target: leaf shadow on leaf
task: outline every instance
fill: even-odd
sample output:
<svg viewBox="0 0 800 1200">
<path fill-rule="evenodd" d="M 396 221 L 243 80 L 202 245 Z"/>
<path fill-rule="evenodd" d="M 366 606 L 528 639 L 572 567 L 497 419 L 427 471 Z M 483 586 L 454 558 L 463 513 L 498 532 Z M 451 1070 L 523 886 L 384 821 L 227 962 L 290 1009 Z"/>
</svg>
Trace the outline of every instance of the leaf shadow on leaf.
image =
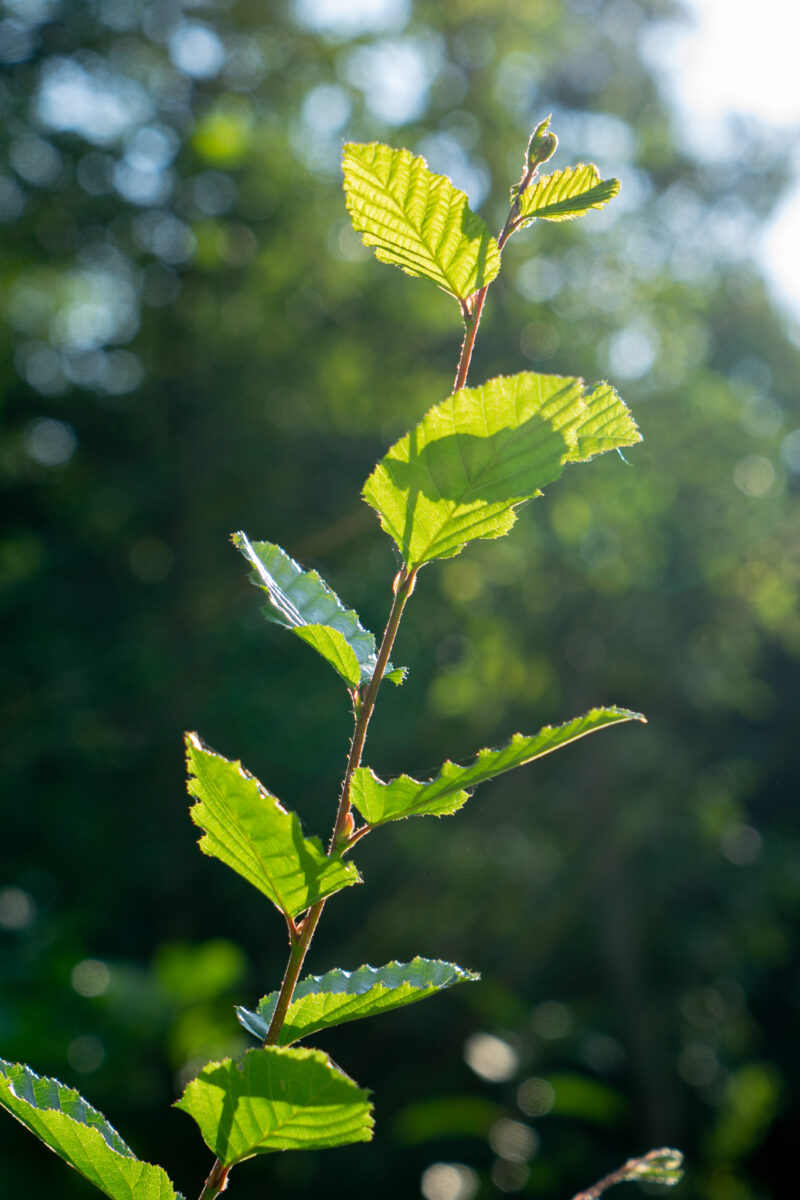
<svg viewBox="0 0 800 1200">
<path fill-rule="evenodd" d="M 211 1149 L 220 1160 L 224 1162 L 230 1143 L 235 1118 L 236 1100 L 230 1085 L 230 1076 L 224 1063 L 220 1063 L 211 1068 L 207 1067 L 203 1069 L 202 1077 L 204 1083 L 212 1087 L 217 1086 L 223 1094 L 223 1100 L 216 1131 L 215 1145 Z M 243 1067 L 241 1063 L 236 1063 L 236 1068 L 243 1075 Z"/>
<path fill-rule="evenodd" d="M 317 860 L 316 862 L 309 845 L 321 848 L 322 843 L 318 837 L 306 838 L 303 833 L 301 824 L 299 820 L 292 823 L 290 833 L 301 872 L 306 879 L 318 881 L 325 869 L 330 863 L 332 858 L 339 860 L 339 855 L 327 857 L 321 866 Z"/>
<path fill-rule="evenodd" d="M 476 280 L 483 280 L 487 267 L 489 247 L 496 241 L 483 219 L 470 208 L 468 204 L 465 203 L 461 218 L 461 231 L 464 237 L 470 239 L 470 243 L 478 242 L 475 264 L 475 274 Z"/>
<path fill-rule="evenodd" d="M 409 562 L 416 511 L 420 495 L 435 502 L 450 501 L 462 506 L 520 502 L 539 493 L 539 486 L 551 482 L 560 475 L 565 461 L 574 447 L 574 440 L 565 429 L 554 428 L 552 419 L 535 413 L 519 427 L 501 430 L 490 438 L 457 432 L 419 446 L 419 428 L 409 432 L 408 461 L 387 454 L 381 464 L 393 485 L 407 495 L 404 526 L 400 540 L 404 560 Z M 542 462 L 536 474 L 536 484 L 532 486 L 530 462 L 531 445 L 541 449 Z M 521 462 L 517 471 L 513 465 L 516 458 Z M 513 441 L 516 447 L 509 453 L 509 444 Z"/>
</svg>

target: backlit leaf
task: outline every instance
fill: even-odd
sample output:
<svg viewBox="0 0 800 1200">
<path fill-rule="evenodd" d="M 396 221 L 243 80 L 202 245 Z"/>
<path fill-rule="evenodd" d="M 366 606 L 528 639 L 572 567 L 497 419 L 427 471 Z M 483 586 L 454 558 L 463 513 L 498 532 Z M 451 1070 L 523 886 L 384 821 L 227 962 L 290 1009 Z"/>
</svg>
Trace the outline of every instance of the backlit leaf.
<svg viewBox="0 0 800 1200">
<path fill-rule="evenodd" d="M 265 618 L 290 630 L 317 650 L 334 668 L 351 688 L 369 683 L 378 660 L 374 634 L 363 628 L 355 611 L 346 609 L 339 598 L 314 570 L 305 570 L 280 547 L 268 542 L 252 542 L 242 531 L 232 535 L 232 542 L 254 568 L 251 578 L 266 594 L 268 603 L 263 610 Z M 386 678 L 401 684 L 405 674 L 405 668 L 395 669 L 388 663 Z"/>
<path fill-rule="evenodd" d="M 205 747 L 197 735 L 186 734 L 188 791 L 197 801 L 190 810 L 193 821 L 205 832 L 198 845 L 203 852 L 224 862 L 270 899 L 284 914 L 294 917 L 319 900 L 361 880 L 354 864 L 342 860 L 340 855 L 327 856 L 318 838 L 304 838 L 297 814 L 286 811 L 266 789 L 236 761 L 228 760 Z"/>
<path fill-rule="evenodd" d="M 630 720 L 645 721 L 642 715 L 622 708 L 609 707 L 595 709 L 560 726 L 547 726 L 533 736 L 515 734 L 507 745 L 498 750 L 482 749 L 470 765 L 460 766 L 449 761 L 444 764 L 435 778 L 427 782 L 420 782 L 405 775 L 385 784 L 368 768 L 358 768 L 353 774 L 351 786 L 351 801 L 369 825 L 374 827 L 392 821 L 418 815 L 444 816 L 454 813 L 469 799 L 470 790 L 485 781 L 529 762 L 599 729 Z"/>
<path fill-rule="evenodd" d="M 500 251 L 485 222 L 469 209 L 467 194 L 454 187 L 448 178 L 430 172 L 423 158 L 379 144 L 349 144 L 344 147 L 343 166 L 347 206 L 355 230 L 361 233 L 364 244 L 374 247 L 378 260 L 398 266 L 409 275 L 425 276 L 461 302 L 496 277 L 500 268 Z"/>
<path fill-rule="evenodd" d="M 583 215 L 592 209 L 602 208 L 619 193 L 620 183 L 618 179 L 601 180 L 597 168 L 592 164 L 577 164 L 541 178 L 521 195 L 519 228 L 533 219 L 544 219 L 552 221 L 570 220 Z"/>
<path fill-rule="evenodd" d="M 228 1167 L 256 1154 L 287 1150 L 313 1150 L 372 1140 L 373 1116 L 367 1093 L 335 1066 L 325 1054 L 316 1050 L 272 1046 L 248 1051 L 239 1062 L 227 1060 L 208 1064 L 188 1086 L 176 1106 L 194 1118 L 209 1149 Z"/>
<path fill-rule="evenodd" d="M 559 477 L 566 462 L 582 461 L 597 453 L 641 441 L 639 431 L 624 403 L 608 384 L 598 384 L 588 391 L 581 378 L 526 372 L 508 377 L 498 377 L 477 388 L 462 389 L 428 411 L 420 424 L 392 447 L 367 480 L 363 490 L 364 499 L 377 511 L 383 528 L 394 539 L 408 567 L 414 568 L 434 559 L 456 556 L 471 539 L 499 537 L 508 532 L 516 520 L 515 509 L 523 502 L 541 494 L 541 488 Z"/>
<path fill-rule="evenodd" d="M 334 969 L 321 976 L 308 976 L 296 986 L 278 1044 L 288 1045 L 321 1030 L 350 1021 L 379 1014 L 413 1003 L 458 983 L 479 980 L 479 975 L 450 963 L 417 957 L 407 964 L 392 962 L 378 969 L 365 965 L 352 972 Z M 274 991 L 260 1001 L 256 1013 L 240 1007 L 236 1009 L 239 1022 L 259 1040 L 264 1041 L 277 1003 L 278 993 Z"/>
<path fill-rule="evenodd" d="M 138 1159 L 101 1113 L 93 1108 L 74 1090 L 51 1078 L 37 1076 L 27 1065 L 0 1060 L 0 1103 L 45 1144 L 112 1200 L 181 1200 L 163 1169 Z"/>
</svg>

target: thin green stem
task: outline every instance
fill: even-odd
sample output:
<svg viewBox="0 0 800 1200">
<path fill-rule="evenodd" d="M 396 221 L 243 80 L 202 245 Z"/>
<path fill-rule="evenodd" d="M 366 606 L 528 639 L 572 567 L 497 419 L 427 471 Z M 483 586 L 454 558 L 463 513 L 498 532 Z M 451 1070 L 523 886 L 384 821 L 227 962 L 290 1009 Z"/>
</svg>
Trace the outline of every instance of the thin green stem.
<svg viewBox="0 0 800 1200">
<path fill-rule="evenodd" d="M 218 1158 L 215 1162 L 200 1194 L 199 1200 L 213 1200 L 227 1187 L 227 1180 L 230 1168 L 224 1166 Z"/>
<path fill-rule="evenodd" d="M 453 390 L 455 392 L 466 386 L 467 379 L 473 351 L 487 292 L 490 284 L 486 284 L 469 298 L 462 306 L 465 324 L 465 330 Z M 517 230 L 522 194 L 530 185 L 536 174 L 539 164 L 529 165 L 527 163 L 506 221 L 498 237 L 498 249 L 501 251 L 511 235 Z"/>
<path fill-rule="evenodd" d="M 346 769 L 341 788 L 339 805 L 329 850 L 330 855 L 344 833 L 350 810 L 350 791 L 353 772 L 360 764 L 369 724 L 376 702 L 379 689 L 386 669 L 406 603 L 414 588 L 418 568 L 411 570 L 403 566 L 395 581 L 394 599 L 379 650 L 375 670 L 357 712 L 356 722 Z"/>
<path fill-rule="evenodd" d="M 394 599 L 378 653 L 375 670 L 360 705 L 355 706 L 355 727 L 340 795 L 336 818 L 328 851 L 329 857 L 338 849 L 350 811 L 350 790 L 353 772 L 360 764 L 369 723 L 397 633 L 405 605 L 414 587 L 418 568 L 413 570 L 403 567 L 395 580 Z M 309 909 L 304 919 L 290 927 L 290 953 L 273 1015 L 263 1045 L 277 1045 L 307 952 L 326 902 L 321 899 Z M 214 1200 L 226 1186 L 229 1169 L 216 1159 L 198 1200 Z"/>
</svg>

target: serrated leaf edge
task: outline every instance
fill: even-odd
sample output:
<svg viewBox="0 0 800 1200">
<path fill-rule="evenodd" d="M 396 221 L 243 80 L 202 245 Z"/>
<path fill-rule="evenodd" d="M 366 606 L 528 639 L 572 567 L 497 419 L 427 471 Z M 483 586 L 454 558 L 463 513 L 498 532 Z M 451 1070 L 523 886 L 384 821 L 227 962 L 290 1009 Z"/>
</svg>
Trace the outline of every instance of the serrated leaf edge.
<svg viewBox="0 0 800 1200">
<path fill-rule="evenodd" d="M 364 996 L 373 991 L 384 993 L 395 991 L 407 986 L 414 991 L 441 991 L 462 982 L 476 982 L 480 980 L 480 973 L 440 959 L 427 959 L 418 955 L 407 963 L 394 960 L 377 969 L 366 963 L 351 971 L 341 968 L 334 968 L 320 976 L 309 975 L 299 982 L 295 989 L 289 1011 L 296 1002 L 314 996 L 342 995 L 355 997 Z M 433 980 L 415 985 L 411 979 L 404 979 L 394 985 L 373 977 L 392 969 L 407 969 L 417 965 L 449 968 L 452 977 L 440 982 Z M 253 1018 L 265 1026 L 271 1017 L 269 1003 L 274 999 L 277 1003 L 278 991 L 266 994 L 258 1003 L 256 1010 L 249 1010 L 241 1006 L 236 1006 L 237 1019 L 255 1037 L 261 1036 L 260 1028 L 248 1019 Z M 365 981 L 364 986 L 355 991 L 334 989 L 329 983 L 349 979 L 363 974 Z"/>
<path fill-rule="evenodd" d="M 160 1171 L 173 1191 L 176 1200 L 184 1200 L 182 1194 L 178 1192 L 166 1171 L 160 1164 L 150 1163 L 135 1154 L 103 1113 L 93 1107 L 78 1090 L 63 1083 L 55 1077 L 39 1075 L 26 1063 L 0 1059 L 0 1070 L 5 1086 L 18 1101 L 34 1112 L 56 1114 L 72 1124 L 84 1130 L 91 1136 L 99 1136 L 106 1150 L 126 1161 L 138 1163 L 155 1171 Z M 58 1091 L 62 1091 L 75 1098 L 85 1109 L 100 1119 L 102 1125 L 79 1120 L 61 1107 L 59 1095 L 59 1105 L 36 1105 L 18 1091 L 13 1082 L 6 1074 L 4 1068 L 16 1068 L 34 1081 L 52 1084 Z M 47 1141 L 35 1130 L 31 1130 L 14 1111 L 6 1107 L 6 1111 L 53 1153 L 89 1182 L 94 1183 L 83 1171 L 61 1155 L 51 1143 Z M 106 1135 L 106 1129 L 120 1144 L 115 1146 Z"/>
<path fill-rule="evenodd" d="M 380 779 L 371 767 L 361 767 L 356 769 L 369 773 L 375 783 L 387 788 L 400 781 L 424 789 L 439 781 L 450 767 L 458 771 L 464 771 L 475 765 L 483 758 L 500 753 L 514 745 L 517 740 L 526 740 L 555 732 L 566 726 L 601 712 L 621 717 L 620 723 L 633 719 L 647 725 L 646 715 L 614 705 L 609 706 L 597 706 L 581 716 L 561 724 L 545 726 L 534 735 L 515 734 L 502 746 L 495 748 L 485 747 L 479 750 L 469 764 L 458 764 L 449 759 L 442 764 L 437 775 L 431 779 L 422 781 L 404 774 L 387 781 Z M 568 740 L 536 752 L 526 761 L 498 770 L 496 774 L 463 787 L 454 787 L 451 794 L 454 798 L 464 796 L 454 811 L 463 806 L 478 786 L 507 772 L 529 764 L 602 729 L 611 728 L 618 721 L 588 728 L 576 734 Z M 413 810 L 378 822 L 370 823 L 372 828 L 417 815 L 430 815 L 438 818 L 454 814 L 450 812 L 434 813 L 420 813 Z M 449 794 L 445 788 L 443 798 Z M 358 807 L 354 799 L 353 806 Z"/>
</svg>

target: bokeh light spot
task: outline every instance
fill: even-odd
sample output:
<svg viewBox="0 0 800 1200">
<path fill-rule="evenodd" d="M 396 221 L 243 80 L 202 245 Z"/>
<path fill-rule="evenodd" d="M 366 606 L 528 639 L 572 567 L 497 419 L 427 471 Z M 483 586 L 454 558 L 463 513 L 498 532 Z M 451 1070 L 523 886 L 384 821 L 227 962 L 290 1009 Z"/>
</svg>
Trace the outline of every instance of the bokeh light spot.
<svg viewBox="0 0 800 1200">
<path fill-rule="evenodd" d="M 85 959 L 75 965 L 71 973 L 71 983 L 74 990 L 80 995 L 87 998 L 97 997 L 105 993 L 110 983 L 110 973 L 106 964 L 99 960 L 93 959 Z"/>
<path fill-rule="evenodd" d="M 526 1116 L 533 1118 L 544 1116 L 551 1111 L 555 1101 L 555 1092 L 552 1086 L 547 1080 L 537 1077 L 532 1077 L 522 1082 L 517 1091 L 517 1102 L 520 1109 Z"/>
<path fill-rule="evenodd" d="M 529 1126 L 521 1122 L 507 1118 L 502 1118 L 493 1124 L 489 1133 L 489 1144 L 494 1153 L 499 1157 L 511 1162 L 527 1162 L 535 1156 L 540 1146 L 540 1136 Z"/>
<path fill-rule="evenodd" d="M 30 926 L 36 915 L 36 904 L 28 892 L 20 888 L 11 886 L 0 889 L 0 927 L 9 931 L 20 931 Z"/>
<path fill-rule="evenodd" d="M 210 79 L 220 72 L 225 62 L 225 48 L 219 36 L 207 26 L 196 22 L 188 22 L 178 26 L 171 34 L 168 40 L 168 47 L 171 60 L 179 70 L 192 78 L 201 79 Z"/>
<path fill-rule="evenodd" d="M 77 438 L 71 426 L 59 420 L 51 418 L 40 418 L 30 423 L 25 430 L 24 439 L 25 448 L 30 458 L 40 465 L 47 467 L 56 467 L 65 465 L 72 457 L 77 447 Z"/>
<path fill-rule="evenodd" d="M 545 1001 L 534 1009 L 531 1015 L 531 1027 L 538 1036 L 545 1040 L 556 1040 L 564 1037 L 570 1032 L 573 1022 L 568 1008 L 563 1004 L 557 1001 Z"/>
<path fill-rule="evenodd" d="M 67 1059 L 71 1067 L 77 1072 L 83 1074 L 88 1074 L 98 1070 L 105 1060 L 105 1049 L 100 1039 L 91 1035 L 81 1035 L 70 1042 L 67 1048 Z"/>
<path fill-rule="evenodd" d="M 480 1077 L 490 1082 L 503 1082 L 513 1077 L 519 1067 L 519 1057 L 516 1051 L 509 1043 L 494 1035 L 482 1032 L 475 1032 L 467 1038 L 464 1048 L 464 1058 L 468 1066 Z"/>
<path fill-rule="evenodd" d="M 410 14 L 409 0 L 295 0 L 293 8 L 296 21 L 305 26 L 343 38 L 354 37 L 369 33 L 396 31 L 404 27 Z"/>
<path fill-rule="evenodd" d="M 759 498 L 766 496 L 774 485 L 776 478 L 775 468 L 769 459 L 760 455 L 749 455 L 742 459 L 735 465 L 733 476 L 735 485 L 745 496 Z"/>
<path fill-rule="evenodd" d="M 479 1190 L 479 1178 L 476 1172 L 463 1164 L 437 1162 L 426 1168 L 421 1177 L 420 1190 L 426 1200 L 472 1200 Z"/>
</svg>

